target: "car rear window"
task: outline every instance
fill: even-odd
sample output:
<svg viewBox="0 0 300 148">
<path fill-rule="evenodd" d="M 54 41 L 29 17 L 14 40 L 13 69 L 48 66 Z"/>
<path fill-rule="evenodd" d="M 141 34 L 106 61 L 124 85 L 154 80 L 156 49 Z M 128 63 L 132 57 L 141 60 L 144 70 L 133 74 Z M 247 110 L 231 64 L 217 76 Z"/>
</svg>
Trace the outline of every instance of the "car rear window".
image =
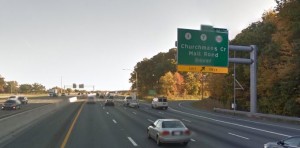
<svg viewBox="0 0 300 148">
<path fill-rule="evenodd" d="M 167 102 L 167 99 L 165 98 L 160 98 L 159 97 L 158 102 Z"/>
<path fill-rule="evenodd" d="M 21 100 L 24 100 L 24 97 L 20 97 L 17 99 Z"/>
<path fill-rule="evenodd" d="M 17 101 L 13 100 L 8 100 L 4 103 L 15 103 Z"/>
<path fill-rule="evenodd" d="M 132 99 L 132 97 L 128 97 L 125 99 Z"/>
<path fill-rule="evenodd" d="M 181 123 L 183 122 L 177 121 L 163 121 L 162 124 L 162 128 L 184 128 L 185 126 Z"/>
</svg>

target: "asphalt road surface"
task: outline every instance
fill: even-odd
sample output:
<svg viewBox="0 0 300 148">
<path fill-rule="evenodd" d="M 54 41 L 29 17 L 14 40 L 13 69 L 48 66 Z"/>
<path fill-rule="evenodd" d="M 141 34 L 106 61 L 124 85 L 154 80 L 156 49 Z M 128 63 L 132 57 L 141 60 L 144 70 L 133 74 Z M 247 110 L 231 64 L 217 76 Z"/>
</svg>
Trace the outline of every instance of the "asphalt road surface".
<svg viewBox="0 0 300 148">
<path fill-rule="evenodd" d="M 83 102 L 72 103 L 49 115 L 45 118 L 4 143 L 2 143 L 2 147 L 10 147 L 14 148 L 18 147 L 35 148 L 46 147 L 77 148 L 89 147 L 90 148 L 98 147 L 105 148 L 132 148 L 136 147 L 147 148 L 151 148 L 158 147 L 153 139 L 147 139 L 146 130 L 150 123 L 160 118 L 174 118 L 182 120 L 192 132 L 192 139 L 186 147 L 191 148 L 249 148 L 261 148 L 266 143 L 272 141 L 277 141 L 286 137 L 296 135 L 300 135 L 300 126 L 284 123 L 274 123 L 267 121 L 257 121 L 207 112 L 194 109 L 189 106 L 189 102 L 169 102 L 169 110 L 160 110 L 152 109 L 149 103 L 141 103 L 139 110 L 135 108 L 124 107 L 121 102 L 116 102 L 116 107 L 103 107 L 103 99 L 94 104 L 87 104 Z M 176 147 L 184 147 L 179 144 L 163 144 L 161 147 L 171 148 Z"/>
</svg>

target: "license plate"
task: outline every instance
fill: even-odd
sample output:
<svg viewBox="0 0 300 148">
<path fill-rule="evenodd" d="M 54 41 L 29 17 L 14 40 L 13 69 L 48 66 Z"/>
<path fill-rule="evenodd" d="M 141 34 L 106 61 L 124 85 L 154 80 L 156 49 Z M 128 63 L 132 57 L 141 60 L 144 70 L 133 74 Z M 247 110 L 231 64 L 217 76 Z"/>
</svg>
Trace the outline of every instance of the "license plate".
<svg viewBox="0 0 300 148">
<path fill-rule="evenodd" d="M 176 130 L 173 134 L 176 136 L 181 135 L 181 132 L 177 131 Z"/>
<path fill-rule="evenodd" d="M 163 105 L 166 105 L 166 103 L 163 103 Z"/>
</svg>

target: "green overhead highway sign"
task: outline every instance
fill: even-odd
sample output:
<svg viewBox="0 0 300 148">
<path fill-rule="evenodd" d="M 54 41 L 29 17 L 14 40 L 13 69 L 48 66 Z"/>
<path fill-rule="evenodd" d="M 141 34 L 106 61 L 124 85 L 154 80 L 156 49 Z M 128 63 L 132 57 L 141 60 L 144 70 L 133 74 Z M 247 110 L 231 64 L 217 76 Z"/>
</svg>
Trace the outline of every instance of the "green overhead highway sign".
<svg viewBox="0 0 300 148">
<path fill-rule="evenodd" d="M 177 43 L 178 51 L 177 60 L 178 58 L 177 65 L 178 71 L 196 71 L 218 73 L 228 73 L 228 55 L 229 51 L 228 46 L 228 33 L 227 29 L 218 28 L 214 28 L 211 26 L 202 25 L 201 28 L 203 30 L 178 29 L 178 38 Z"/>
</svg>

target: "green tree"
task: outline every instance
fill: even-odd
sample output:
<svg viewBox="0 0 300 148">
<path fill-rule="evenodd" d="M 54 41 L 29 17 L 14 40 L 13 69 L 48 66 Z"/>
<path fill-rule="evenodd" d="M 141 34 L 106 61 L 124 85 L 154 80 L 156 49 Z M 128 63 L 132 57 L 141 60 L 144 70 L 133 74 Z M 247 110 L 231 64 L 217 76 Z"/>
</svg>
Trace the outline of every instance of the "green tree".
<svg viewBox="0 0 300 148">
<path fill-rule="evenodd" d="M 174 95 L 174 87 L 176 83 L 176 81 L 175 81 L 172 73 L 171 72 L 167 72 L 164 76 L 161 77 L 159 81 L 161 85 L 161 94 L 168 95 Z"/>
<path fill-rule="evenodd" d="M 198 95 L 200 84 L 200 83 L 197 79 L 197 74 L 195 73 L 188 72 L 185 79 L 185 88 L 188 94 L 193 95 Z"/>
<path fill-rule="evenodd" d="M 18 82 L 16 81 L 8 81 L 6 82 L 5 91 L 7 93 L 14 93 L 18 92 Z"/>
<path fill-rule="evenodd" d="M 22 93 L 31 93 L 32 89 L 32 85 L 30 84 L 21 84 L 19 87 L 19 92 Z"/>
<path fill-rule="evenodd" d="M 45 93 L 46 91 L 46 90 L 45 86 L 42 85 L 38 83 L 34 83 L 33 85 L 32 83 L 32 92 L 37 93 Z"/>
<path fill-rule="evenodd" d="M 4 89 L 6 84 L 4 80 L 4 76 L 3 78 L 0 74 L 0 93 L 2 93 L 6 90 Z"/>
</svg>

